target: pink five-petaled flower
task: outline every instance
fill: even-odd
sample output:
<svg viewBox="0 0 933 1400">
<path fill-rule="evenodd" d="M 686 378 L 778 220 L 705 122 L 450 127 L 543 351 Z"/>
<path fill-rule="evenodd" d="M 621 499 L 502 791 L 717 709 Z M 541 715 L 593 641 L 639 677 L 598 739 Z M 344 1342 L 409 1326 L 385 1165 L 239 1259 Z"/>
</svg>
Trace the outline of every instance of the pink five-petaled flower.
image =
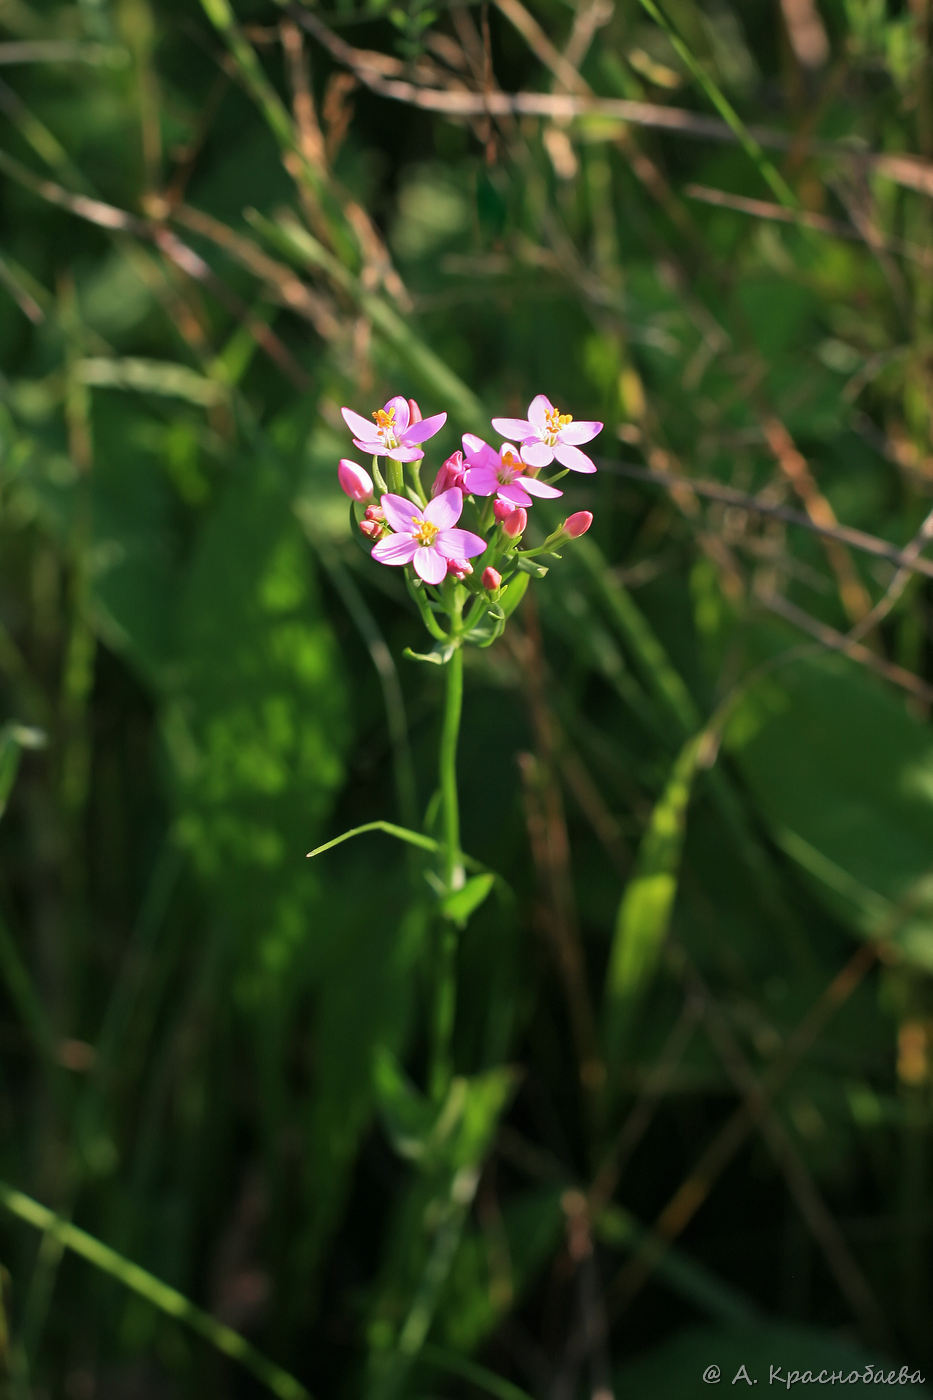
<svg viewBox="0 0 933 1400">
<path fill-rule="evenodd" d="M 438 584 L 446 577 L 449 560 L 464 561 L 484 552 L 486 545 L 482 538 L 468 531 L 455 528 L 463 507 L 463 497 L 460 489 L 452 488 L 435 497 L 423 507 L 402 496 L 390 493 L 384 494 L 380 502 L 388 522 L 394 532 L 380 541 L 372 551 L 372 558 L 389 565 L 404 565 L 412 561 L 416 573 L 427 583 Z"/>
<path fill-rule="evenodd" d="M 354 436 L 353 442 L 360 450 L 377 457 L 389 457 L 399 461 L 417 461 L 425 455 L 418 444 L 436 435 L 446 420 L 446 412 L 414 422 L 409 401 L 400 396 L 395 396 L 372 414 L 373 424 L 346 406 L 340 410 L 344 419 Z"/>
<path fill-rule="evenodd" d="M 492 426 L 505 437 L 514 438 L 521 442 L 522 456 L 528 465 L 541 468 L 548 465 L 556 458 L 561 465 L 572 470 L 589 473 L 596 472 L 596 466 L 586 454 L 579 450 L 578 444 L 587 443 L 602 430 L 603 423 L 595 421 L 574 421 L 571 415 L 562 414 L 545 395 L 541 394 L 534 398 L 529 406 L 527 420 L 497 418 L 492 420 Z"/>
<path fill-rule="evenodd" d="M 498 453 L 481 439 L 472 434 L 464 434 L 463 439 L 464 452 L 469 465 L 464 475 L 464 486 L 468 492 L 481 496 L 497 495 L 499 501 L 507 501 L 514 507 L 527 507 L 532 505 L 532 497 L 555 498 L 563 495 L 561 491 L 527 474 L 527 467 L 518 450 L 507 442 Z"/>
</svg>

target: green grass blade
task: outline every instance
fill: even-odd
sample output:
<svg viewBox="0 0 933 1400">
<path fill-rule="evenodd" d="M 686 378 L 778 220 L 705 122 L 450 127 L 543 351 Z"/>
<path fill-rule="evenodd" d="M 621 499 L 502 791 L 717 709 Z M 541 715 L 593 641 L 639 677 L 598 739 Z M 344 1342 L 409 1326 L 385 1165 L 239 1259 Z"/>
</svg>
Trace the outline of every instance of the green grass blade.
<svg viewBox="0 0 933 1400">
<path fill-rule="evenodd" d="M 716 110 L 732 131 L 768 186 L 783 206 L 796 209 L 798 202 L 790 187 L 749 130 L 723 92 L 695 57 L 668 17 L 653 0 L 639 0 L 642 7 L 666 33 L 673 48 L 692 74 Z"/>
<path fill-rule="evenodd" d="M 297 1379 L 268 1359 L 237 1332 L 214 1319 L 179 1292 L 89 1234 L 68 1222 L 32 1198 L 0 1181 L 0 1204 L 13 1215 L 36 1228 L 143 1298 L 158 1310 L 182 1322 L 222 1353 L 240 1364 L 273 1394 L 284 1400 L 311 1400 L 309 1393 Z"/>
</svg>

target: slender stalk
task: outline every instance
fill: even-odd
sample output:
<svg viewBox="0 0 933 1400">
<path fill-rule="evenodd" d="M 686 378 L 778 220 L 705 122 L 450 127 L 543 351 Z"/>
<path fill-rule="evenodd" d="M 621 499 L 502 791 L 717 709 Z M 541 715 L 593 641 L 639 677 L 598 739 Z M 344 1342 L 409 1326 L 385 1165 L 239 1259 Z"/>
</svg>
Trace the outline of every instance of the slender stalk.
<svg viewBox="0 0 933 1400">
<path fill-rule="evenodd" d="M 463 886 L 464 874 L 460 850 L 459 806 L 456 767 L 457 750 L 462 707 L 463 685 L 463 649 L 458 647 L 445 668 L 446 682 L 445 702 L 439 754 L 439 784 L 441 793 L 442 829 L 444 848 L 444 882 L 449 893 Z"/>
<path fill-rule="evenodd" d="M 463 693 L 463 650 L 459 646 L 444 669 L 446 689 L 439 753 L 439 789 L 440 793 L 443 858 L 443 878 L 446 892 L 451 893 L 463 886 L 465 876 L 461 852 L 456 762 Z M 444 1100 L 449 1087 L 452 1073 L 451 1050 L 456 1004 L 456 926 L 452 920 L 442 916 L 440 920 L 434 1014 L 434 1039 L 430 1089 L 436 1101 Z M 458 598 L 455 607 L 454 629 L 458 626 L 462 601 Z"/>
</svg>

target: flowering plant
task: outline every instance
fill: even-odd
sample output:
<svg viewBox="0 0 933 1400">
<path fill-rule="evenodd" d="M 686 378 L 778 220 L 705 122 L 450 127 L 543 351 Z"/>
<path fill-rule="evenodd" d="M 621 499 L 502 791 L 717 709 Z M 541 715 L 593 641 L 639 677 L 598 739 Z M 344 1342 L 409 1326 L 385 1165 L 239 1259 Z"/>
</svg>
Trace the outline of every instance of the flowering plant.
<svg viewBox="0 0 933 1400">
<path fill-rule="evenodd" d="M 534 501 L 558 499 L 563 493 L 555 483 L 569 471 L 593 473 L 597 467 L 581 449 L 602 429 L 602 422 L 573 420 L 542 394 L 533 398 L 525 419 L 493 418 L 490 424 L 505 441 L 497 448 L 472 433 L 463 434 L 461 447 L 444 460 L 426 491 L 423 445 L 440 432 L 448 416 L 443 412 L 424 419 L 416 402 L 397 395 L 371 414 L 372 422 L 348 407 L 341 410 L 355 446 L 372 457 L 370 470 L 350 459 L 340 459 L 337 480 L 350 501 L 351 527 L 363 537 L 375 562 L 401 570 L 411 597 L 435 646 L 425 655 L 406 649 L 406 656 L 444 667 L 445 697 L 438 761 L 439 838 L 382 821 L 356 828 L 309 853 L 314 856 L 351 837 L 376 828 L 440 857 L 440 869 L 433 874 L 441 918 L 431 1088 L 438 1103 L 448 1093 L 455 996 L 456 927 L 461 927 L 492 886 L 494 875 L 481 871 L 468 881 L 465 871 L 478 868 L 461 853 L 456 758 L 463 692 L 463 646 L 488 647 L 499 637 L 533 577 L 544 577 L 559 545 L 588 531 L 594 517 L 588 510 L 574 512 L 536 544 L 525 543 Z"/>
<path fill-rule="evenodd" d="M 558 545 L 585 532 L 593 518 L 589 511 L 576 512 L 535 547 L 523 544 L 533 501 L 559 498 L 563 493 L 554 483 L 568 471 L 595 472 L 595 466 L 578 445 L 589 442 L 603 427 L 598 421 L 577 421 L 554 406 L 545 395 L 538 395 L 529 406 L 527 419 L 496 418 L 491 421 L 498 434 L 516 439 L 497 448 L 470 432 L 463 435 L 462 446 L 442 463 L 427 494 L 422 477 L 423 444 L 438 433 L 447 419 L 444 412 L 423 420 L 418 404 L 397 395 L 371 414 L 374 425 L 346 406 L 341 410 L 356 446 L 372 455 L 371 472 L 352 460 L 342 458 L 338 470 L 339 483 L 350 498 L 353 523 L 371 543 L 372 558 L 382 564 L 404 568 L 407 586 L 436 647 L 421 659 L 448 665 L 464 642 L 487 647 L 501 635 L 507 619 L 520 600 L 531 576 L 543 577 Z M 545 481 L 540 472 L 556 463 L 558 469 Z"/>
</svg>

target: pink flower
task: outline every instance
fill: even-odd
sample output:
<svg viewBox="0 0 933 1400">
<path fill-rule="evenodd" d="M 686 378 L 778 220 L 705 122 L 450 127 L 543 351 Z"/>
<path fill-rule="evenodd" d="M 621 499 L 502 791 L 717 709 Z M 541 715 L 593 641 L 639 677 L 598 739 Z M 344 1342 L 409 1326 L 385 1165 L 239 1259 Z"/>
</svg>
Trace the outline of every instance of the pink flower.
<svg viewBox="0 0 933 1400">
<path fill-rule="evenodd" d="M 405 497 L 390 493 L 381 496 L 381 504 L 388 522 L 394 533 L 379 541 L 372 551 L 372 558 L 387 565 L 404 565 L 412 561 L 416 572 L 426 583 L 439 584 L 446 576 L 449 559 L 461 562 L 484 552 L 486 545 L 482 538 L 468 531 L 454 528 L 462 513 L 463 495 L 457 488 L 452 488 L 435 497 L 423 508 Z"/>
<path fill-rule="evenodd" d="M 338 477 L 340 485 L 347 496 L 358 502 L 368 501 L 373 496 L 373 481 L 369 474 L 359 465 L 348 459 L 341 459 L 338 466 Z"/>
<path fill-rule="evenodd" d="M 518 507 L 510 512 L 501 523 L 504 533 L 510 538 L 515 539 L 519 537 L 527 527 L 528 513 L 523 507 Z"/>
<path fill-rule="evenodd" d="M 497 499 L 494 504 L 494 516 L 496 523 L 501 524 L 505 521 L 515 508 L 508 501 L 501 501 Z"/>
<path fill-rule="evenodd" d="M 576 445 L 589 442 L 602 430 L 603 423 L 595 421 L 574 421 L 571 415 L 562 414 L 544 394 L 538 394 L 529 405 L 527 420 L 497 418 L 492 420 L 492 426 L 505 437 L 514 438 L 522 443 L 522 456 L 527 464 L 540 468 L 548 465 L 556 458 L 561 465 L 572 470 L 589 473 L 596 472 L 596 464 Z"/>
<path fill-rule="evenodd" d="M 401 396 L 395 396 L 381 408 L 372 413 L 374 424 L 347 407 L 340 410 L 350 430 L 357 435 L 353 438 L 354 446 L 373 456 L 388 456 L 399 461 L 416 461 L 425 455 L 418 444 L 434 436 L 446 422 L 446 412 L 416 422 L 412 420 L 410 402 Z"/>
<path fill-rule="evenodd" d="M 463 459 L 463 453 L 458 449 L 444 462 L 438 472 L 432 487 L 432 496 L 436 496 L 453 487 L 462 487 L 464 474 Z"/>
<path fill-rule="evenodd" d="M 448 559 L 447 564 L 447 574 L 459 580 L 471 575 L 473 571 L 472 566 L 468 561 L 464 560 Z"/>
<path fill-rule="evenodd" d="M 483 588 L 491 592 L 497 591 L 501 586 L 501 575 L 497 570 L 490 566 L 483 570 L 482 579 Z"/>
<path fill-rule="evenodd" d="M 571 514 L 564 523 L 562 529 L 571 538 L 576 538 L 583 535 L 591 526 L 593 519 L 593 513 L 584 510 Z"/>
<path fill-rule="evenodd" d="M 464 485 L 467 491 L 480 496 L 497 495 L 500 501 L 507 501 L 513 506 L 527 507 L 532 505 L 532 497 L 555 498 L 562 495 L 561 491 L 530 476 L 518 450 L 507 442 L 498 453 L 481 439 L 472 434 L 464 434 L 463 439 L 464 450 L 469 466 L 464 475 Z"/>
</svg>

